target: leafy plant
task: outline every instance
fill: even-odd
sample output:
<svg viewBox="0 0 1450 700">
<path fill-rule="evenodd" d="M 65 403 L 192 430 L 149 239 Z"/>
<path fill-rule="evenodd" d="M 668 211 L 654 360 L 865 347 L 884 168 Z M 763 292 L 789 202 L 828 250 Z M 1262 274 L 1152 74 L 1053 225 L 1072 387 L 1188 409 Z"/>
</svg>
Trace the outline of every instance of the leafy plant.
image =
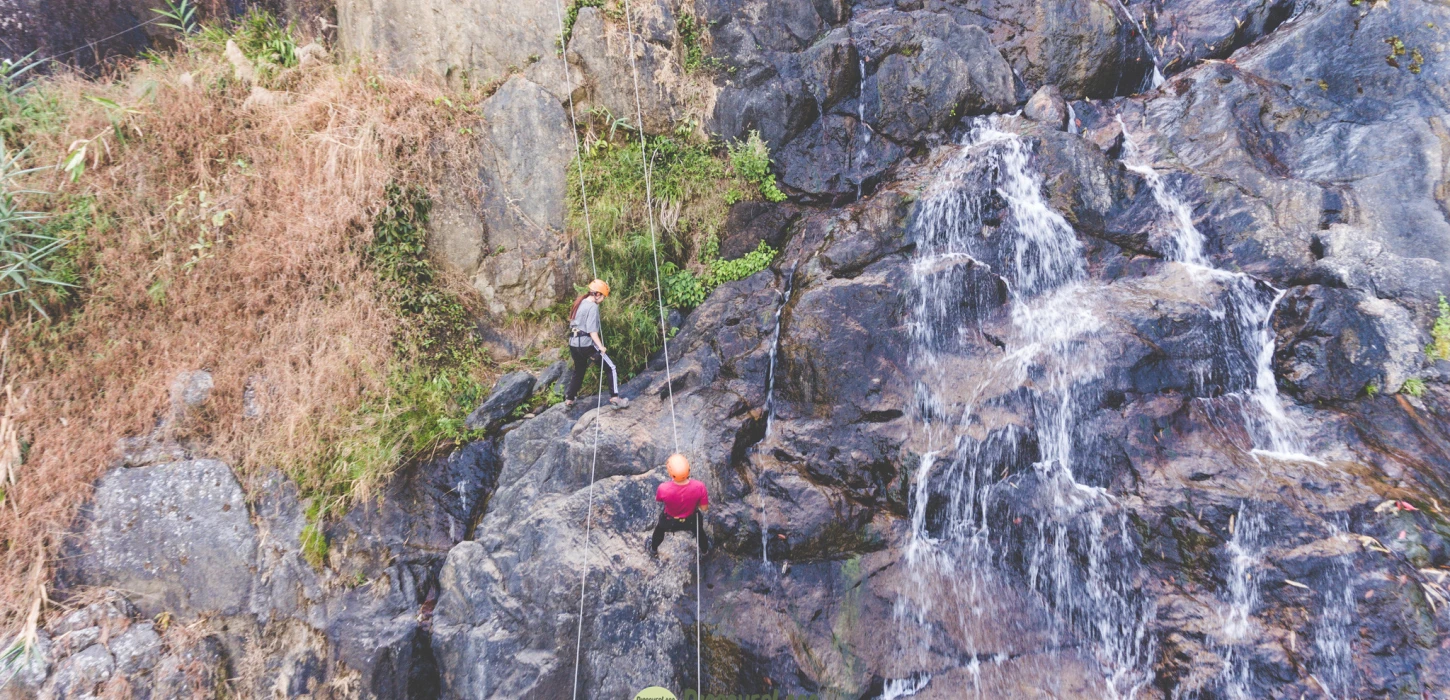
<svg viewBox="0 0 1450 700">
<path fill-rule="evenodd" d="M 671 307 L 685 311 L 695 308 L 719 285 L 744 279 L 765 269 L 778 253 L 762 240 L 755 250 L 735 260 L 723 260 L 713 257 L 705 262 L 707 270 L 702 277 L 687 269 L 682 269 L 669 262 L 662 269 L 662 282 L 665 293 L 665 303 Z"/>
<path fill-rule="evenodd" d="M 1365 384 L 1364 391 L 1367 397 L 1372 398 L 1378 395 L 1380 388 L 1373 380 Z"/>
<path fill-rule="evenodd" d="M 777 187 L 774 174 L 770 172 L 771 161 L 768 147 L 761 138 L 758 131 L 752 130 L 744 142 L 736 142 L 729 147 L 730 162 L 741 177 L 757 186 L 761 195 L 770 202 L 782 202 L 788 197 Z"/>
<path fill-rule="evenodd" d="M 323 523 L 326 513 L 326 508 L 321 499 L 315 499 L 308 506 L 305 513 L 307 523 L 300 532 L 299 538 L 302 556 L 316 568 L 322 568 L 325 564 L 330 545 L 323 530 Z"/>
<path fill-rule="evenodd" d="M 1413 377 L 1405 380 L 1399 392 L 1414 397 L 1421 397 L 1425 392 L 1426 386 L 1422 378 Z"/>
<path fill-rule="evenodd" d="M 281 24 L 272 13 L 259 9 L 253 9 L 240 19 L 232 32 L 220 26 L 206 26 L 199 32 L 203 42 L 219 47 L 224 46 L 228 40 L 234 41 L 241 52 L 262 74 L 274 74 L 277 70 L 295 66 L 298 62 L 297 46 L 292 23 Z"/>
<path fill-rule="evenodd" d="M 710 56 L 706 53 L 703 39 L 706 28 L 693 14 L 681 14 L 677 19 L 676 24 L 682 47 L 682 66 L 686 72 L 694 72 L 702 70 L 712 70 L 722 68 L 725 64 L 717 58 Z"/>
<path fill-rule="evenodd" d="M 126 120 L 130 115 L 140 114 L 139 110 L 122 106 L 112 100 L 88 95 L 84 99 L 104 107 L 111 125 L 90 138 L 75 140 L 69 147 L 67 156 L 62 164 L 62 170 L 68 174 L 72 182 L 77 182 L 84 173 L 88 157 L 98 166 L 103 153 L 111 150 L 106 139 L 108 130 L 120 144 L 127 140 Z"/>
<path fill-rule="evenodd" d="M 364 259 L 383 284 L 384 294 L 403 322 L 395 337 L 396 361 L 387 371 L 386 389 L 367 397 L 351 417 L 355 428 L 327 448 L 321 461 L 313 465 L 299 465 L 292 471 L 302 490 L 323 503 L 341 503 L 344 498 L 364 496 L 402 462 L 427 458 L 450 445 L 477 438 L 480 434 L 465 427 L 464 416 L 485 397 L 488 387 L 475 376 L 475 369 L 487 359 L 467 308 L 443 288 L 425 252 L 426 222 L 432 204 L 422 189 L 391 184 L 385 190 L 385 204 L 373 221 L 373 235 Z M 320 506 L 322 516 L 332 508 Z"/>
<path fill-rule="evenodd" d="M 1425 353 L 1430 360 L 1450 360 L 1450 303 L 1444 295 L 1440 294 L 1438 304 L 1438 316 L 1431 330 L 1432 341 L 1425 349 Z"/>
<path fill-rule="evenodd" d="M 158 23 L 162 27 L 170 29 L 184 35 L 196 33 L 199 29 L 199 25 L 196 15 L 198 7 L 189 0 L 165 0 L 165 8 L 153 8 L 151 11 L 170 21 Z"/>
<path fill-rule="evenodd" d="M 45 168 L 22 168 L 21 161 L 24 153 L 11 153 L 0 140 L 0 299 L 19 296 L 43 316 L 48 316 L 34 294 L 37 284 L 63 288 L 72 284 L 52 274 L 51 264 L 69 240 L 39 230 L 36 225 L 47 216 L 42 213 L 24 209 L 16 197 L 28 194 L 45 194 L 38 191 L 19 189 L 16 183 L 20 178 Z"/>
</svg>

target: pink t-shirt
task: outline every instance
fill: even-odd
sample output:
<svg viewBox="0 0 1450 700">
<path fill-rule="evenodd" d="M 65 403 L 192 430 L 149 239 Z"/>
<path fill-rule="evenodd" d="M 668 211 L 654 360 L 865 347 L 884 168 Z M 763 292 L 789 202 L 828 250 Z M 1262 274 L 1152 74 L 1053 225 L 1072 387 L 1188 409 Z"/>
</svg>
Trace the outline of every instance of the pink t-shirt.
<svg viewBox="0 0 1450 700">
<path fill-rule="evenodd" d="M 665 513 L 672 518 L 681 519 L 688 517 L 699 505 L 709 505 L 707 487 L 701 482 L 690 478 L 683 484 L 677 484 L 672 480 L 661 483 L 657 489 L 656 500 L 664 504 Z"/>
</svg>

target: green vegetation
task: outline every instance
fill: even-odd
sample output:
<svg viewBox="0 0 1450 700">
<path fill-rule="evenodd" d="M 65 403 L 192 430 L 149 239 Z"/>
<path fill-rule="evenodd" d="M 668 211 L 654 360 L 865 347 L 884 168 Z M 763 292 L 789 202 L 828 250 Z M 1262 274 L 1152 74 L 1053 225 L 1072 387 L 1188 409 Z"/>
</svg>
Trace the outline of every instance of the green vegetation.
<svg viewBox="0 0 1450 700">
<path fill-rule="evenodd" d="M 699 304 L 716 285 L 762 270 L 775 253 L 767 249 L 756 251 L 740 261 L 717 261 L 719 236 L 730 204 L 767 182 L 774 185 L 764 144 L 737 159 L 732 152 L 696 137 L 694 124 L 685 124 L 670 134 L 646 138 L 644 147 L 630 125 L 603 112 L 593 112 L 582 163 L 593 233 L 593 256 L 600 277 L 609 281 L 613 290 L 603 312 L 603 337 L 625 380 L 644 368 L 647 357 L 662 346 L 654 251 L 651 244 L 642 153 L 650 154 L 655 211 L 653 215 L 659 253 L 660 275 L 668 305 L 686 311 Z M 586 234 L 577 168 L 570 168 L 570 226 L 577 236 Z"/>
<path fill-rule="evenodd" d="M 1380 390 L 1378 385 L 1375 381 L 1370 381 L 1365 385 L 1364 390 L 1366 396 L 1370 398 L 1377 396 Z"/>
<path fill-rule="evenodd" d="M 315 500 L 308 504 L 305 514 L 307 523 L 303 528 L 299 537 L 302 553 L 305 559 L 315 567 L 321 569 L 325 564 L 329 549 L 329 545 L 323 530 L 321 500 Z"/>
<path fill-rule="evenodd" d="M 765 199 L 772 202 L 780 202 L 786 200 L 786 195 L 777 188 L 774 175 L 771 171 L 771 161 L 768 147 L 761 138 L 758 131 L 751 130 L 746 141 L 733 144 L 729 147 L 729 156 L 736 173 L 750 183 L 754 184 Z"/>
<path fill-rule="evenodd" d="M 472 315 L 457 298 L 443 289 L 425 251 L 426 225 L 431 203 L 422 188 L 388 185 L 385 205 L 373 221 L 373 236 L 364 258 L 381 282 L 385 300 L 395 308 L 403 322 L 394 339 L 396 354 L 395 363 L 388 371 L 384 392 L 367 397 L 351 416 L 352 428 L 328 447 L 320 463 L 295 465 L 291 472 L 303 494 L 315 500 L 309 515 L 312 541 L 304 532 L 304 551 L 318 563 L 325 557 L 326 543 L 320 527 L 325 518 L 344 509 L 351 497 L 364 497 L 397 466 L 412 460 L 428 459 L 449 446 L 482 437 L 464 425 L 466 414 L 486 397 L 489 386 L 478 380 L 476 370 L 489 361 L 473 327 Z"/>
<path fill-rule="evenodd" d="M 42 304 L 46 291 L 73 286 L 73 274 L 68 269 L 67 258 L 61 254 L 71 239 L 59 234 L 58 228 L 41 223 L 50 217 L 42 212 L 26 209 L 19 199 L 26 196 L 37 196 L 45 193 L 23 189 L 18 180 L 42 168 L 23 168 L 20 163 L 25 153 L 11 153 L 0 139 L 0 301 L 16 298 L 41 315 L 48 317 Z"/>
<path fill-rule="evenodd" d="M 1426 387 L 1425 382 L 1420 377 L 1406 379 L 1399 392 L 1416 398 L 1421 397 L 1425 393 Z"/>
<path fill-rule="evenodd" d="M 1432 341 L 1425 349 L 1425 353 L 1430 360 L 1450 360 L 1450 303 L 1442 293 L 1438 302 L 1438 316 L 1431 330 Z"/>
<path fill-rule="evenodd" d="M 170 29 L 184 35 L 195 34 L 200 28 L 196 15 L 197 6 L 188 0 L 165 0 L 165 8 L 156 8 L 151 10 L 168 21 L 159 23 L 158 26 Z"/>
<path fill-rule="evenodd" d="M 700 20 L 691 14 L 680 14 L 677 19 L 677 29 L 683 49 L 681 59 L 682 67 L 688 73 L 725 68 L 724 63 L 706 52 L 704 41 L 706 28 Z"/>
<path fill-rule="evenodd" d="M 282 69 L 293 67 L 298 64 L 297 45 L 294 26 L 290 23 L 282 24 L 272 13 L 259 9 L 252 9 L 231 28 L 218 25 L 207 25 L 200 30 L 201 43 L 216 48 L 224 47 L 228 40 L 234 41 L 240 50 L 254 65 L 261 76 L 272 77 Z"/>
<path fill-rule="evenodd" d="M 722 260 L 713 256 L 705 261 L 707 271 L 700 276 L 688 269 L 680 269 L 673 263 L 665 263 L 662 270 L 666 306 L 688 311 L 699 305 L 718 285 L 747 278 L 765 269 L 773 260 L 777 252 L 762 240 L 755 250 L 735 260 Z"/>
</svg>

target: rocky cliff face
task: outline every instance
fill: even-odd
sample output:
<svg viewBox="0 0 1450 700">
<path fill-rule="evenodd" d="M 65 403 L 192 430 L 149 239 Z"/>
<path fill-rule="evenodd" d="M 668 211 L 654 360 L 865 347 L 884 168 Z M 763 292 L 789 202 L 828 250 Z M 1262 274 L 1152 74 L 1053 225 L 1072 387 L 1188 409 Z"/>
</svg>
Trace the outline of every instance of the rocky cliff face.
<svg viewBox="0 0 1450 700">
<path fill-rule="evenodd" d="M 1439 697 L 1448 687 L 1450 364 L 1426 354 L 1450 247 L 1445 36 L 1450 7 L 1428 0 L 927 2 L 665 1 L 639 4 L 640 70 L 677 76 L 680 13 L 702 18 L 720 68 L 707 101 L 708 128 L 730 139 L 759 129 L 797 206 L 773 269 L 719 288 L 688 318 L 665 358 L 628 384 L 628 410 L 554 407 L 458 454 L 405 471 L 379 505 L 357 510 L 328 533 L 345 554 L 321 572 L 302 559 L 300 505 L 280 481 L 272 498 L 245 505 L 224 464 L 192 459 L 185 446 L 151 445 L 100 482 L 65 580 L 128 592 L 50 630 L 44 658 L 18 676 L 26 688 L 76 695 L 97 677 L 174 678 L 185 654 L 258 687 L 294 694 L 341 687 L 380 697 L 614 697 L 655 685 L 717 693 L 819 693 L 835 697 Z M 499 305 L 531 309 L 562 281 L 562 177 L 570 144 L 562 86 L 536 65 L 579 72 L 582 100 L 614 107 L 629 70 L 618 22 L 596 7 L 580 10 L 564 61 L 554 60 L 552 10 L 504 11 L 479 1 L 432 12 L 342 5 L 343 35 L 358 50 L 389 50 L 398 68 L 520 70 L 482 108 L 493 116 L 482 154 L 489 192 L 439 245 Z M 687 538 L 672 535 L 656 560 L 644 551 L 664 459 L 678 443 L 712 491 L 715 549 L 699 558 Z M 670 80 L 648 80 L 646 127 L 665 125 L 690 103 Z M 162 638 L 138 619 L 160 612 L 204 621 L 194 639 Z"/>
</svg>

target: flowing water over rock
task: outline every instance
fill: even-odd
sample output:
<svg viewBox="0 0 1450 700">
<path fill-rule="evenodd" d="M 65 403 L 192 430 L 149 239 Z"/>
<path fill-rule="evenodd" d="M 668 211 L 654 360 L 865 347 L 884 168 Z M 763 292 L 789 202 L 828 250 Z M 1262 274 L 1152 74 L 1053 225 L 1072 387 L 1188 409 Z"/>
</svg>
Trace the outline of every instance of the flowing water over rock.
<svg viewBox="0 0 1450 700">
<path fill-rule="evenodd" d="M 910 323 L 917 371 L 917 418 L 924 448 L 914 479 L 911 538 L 906 554 L 918 592 L 897 608 L 903 624 L 922 624 L 929 593 L 946 586 L 952 597 L 930 603 L 961 606 L 964 618 L 986 610 L 982 597 L 991 586 L 1009 585 L 996 569 L 1001 561 L 1020 561 L 1026 580 L 1055 619 L 1052 629 L 1055 645 L 1079 636 L 1090 641 L 1109 695 L 1131 697 L 1146 679 L 1144 666 L 1152 648 L 1145 625 L 1152 607 L 1134 592 L 1134 549 L 1124 511 L 1105 490 L 1078 482 L 1074 474 L 1079 395 L 1103 370 L 1092 337 L 1101 325 L 1093 310 L 1082 246 L 1071 227 L 1042 197 L 1040 177 L 1029 168 L 1030 151 L 1023 139 L 986 120 L 968 134 L 961 149 L 928 188 L 915 223 L 916 256 L 913 264 L 914 310 Z M 963 310 L 990 308 L 988 288 L 997 280 L 1007 288 L 1010 335 L 1001 340 L 1004 353 L 968 396 L 941 395 L 936 388 L 959 385 L 961 338 L 983 319 L 963 318 Z M 1002 507 L 994 491 L 1015 489 L 998 483 L 1004 463 L 1030 462 L 1027 472 L 1016 475 L 1032 509 L 1012 520 L 1016 532 L 994 536 L 991 512 Z M 1017 386 L 1025 386 L 1036 429 L 1010 426 L 982 435 L 982 417 Z M 969 664 L 975 680 L 981 659 L 975 650 Z M 977 621 L 964 620 L 962 634 L 969 636 Z"/>
</svg>

